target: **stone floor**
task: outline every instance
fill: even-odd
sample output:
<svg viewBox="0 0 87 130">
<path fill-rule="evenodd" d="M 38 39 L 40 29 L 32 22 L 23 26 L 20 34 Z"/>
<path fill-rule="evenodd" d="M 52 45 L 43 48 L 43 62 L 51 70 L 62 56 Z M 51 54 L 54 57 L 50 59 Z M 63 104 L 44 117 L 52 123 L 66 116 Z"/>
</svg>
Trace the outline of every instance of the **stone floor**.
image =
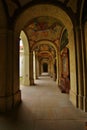
<svg viewBox="0 0 87 130">
<path fill-rule="evenodd" d="M 22 102 L 20 106 L 16 109 L 3 115 L 0 114 L 0 130 L 87 130 L 86 126 L 87 118 L 87 113 L 85 113 L 77 109 L 73 106 L 69 100 L 69 95 L 62 93 L 61 93 L 56 84 L 49 76 L 45 75 L 44 75 L 39 78 L 39 79 L 35 81 L 36 85 L 34 86 L 28 87 L 30 86 L 22 86 L 21 84 L 22 98 Z"/>
</svg>

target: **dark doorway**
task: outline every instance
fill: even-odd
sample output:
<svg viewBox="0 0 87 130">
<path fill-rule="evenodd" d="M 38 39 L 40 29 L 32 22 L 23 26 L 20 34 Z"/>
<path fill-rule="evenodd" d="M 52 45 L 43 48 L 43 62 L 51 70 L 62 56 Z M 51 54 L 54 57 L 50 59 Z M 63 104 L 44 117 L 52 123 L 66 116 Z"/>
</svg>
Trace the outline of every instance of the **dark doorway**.
<svg viewBox="0 0 87 130">
<path fill-rule="evenodd" d="M 49 64 L 45 63 L 43 65 L 43 72 L 48 72 L 48 65 Z"/>
</svg>

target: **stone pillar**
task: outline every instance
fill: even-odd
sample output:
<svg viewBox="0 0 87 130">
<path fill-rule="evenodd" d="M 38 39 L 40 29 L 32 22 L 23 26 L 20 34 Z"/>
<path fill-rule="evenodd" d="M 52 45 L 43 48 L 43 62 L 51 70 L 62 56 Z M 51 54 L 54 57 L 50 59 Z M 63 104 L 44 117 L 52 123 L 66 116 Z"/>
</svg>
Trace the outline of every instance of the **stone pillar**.
<svg viewBox="0 0 87 130">
<path fill-rule="evenodd" d="M 34 79 L 38 79 L 38 73 L 37 75 L 38 71 L 38 69 L 37 65 L 38 67 L 37 58 L 35 50 L 33 54 L 35 55 L 33 55 L 34 67 Z"/>
<path fill-rule="evenodd" d="M 14 32 L 11 30 L 0 30 L 0 39 L 1 43 L 0 54 L 1 58 L 0 59 L 1 60 L 0 67 L 0 72 L 1 70 L 0 75 L 0 111 L 3 112 L 10 110 L 21 102 L 21 93 L 19 87 L 19 48 L 18 39 L 15 39 L 14 36 Z"/>
<path fill-rule="evenodd" d="M 38 68 L 37 59 L 38 61 L 36 54 L 35 55 L 35 79 L 38 79 Z"/>
<path fill-rule="evenodd" d="M 41 70 L 41 75 L 43 72 L 43 62 L 41 62 L 40 66 Z"/>
<path fill-rule="evenodd" d="M 37 55 L 35 55 L 35 60 L 36 66 L 35 70 L 36 68 L 36 79 L 38 79 L 41 74 L 40 73 L 40 63 L 39 59 Z"/>
<path fill-rule="evenodd" d="M 29 77 L 30 85 L 34 85 L 34 81 L 33 68 L 33 51 L 30 51 L 29 56 Z"/>
<path fill-rule="evenodd" d="M 42 65 L 40 59 L 39 61 L 39 77 L 42 73 L 41 69 Z"/>
<path fill-rule="evenodd" d="M 12 63 L 13 61 L 13 68 L 11 72 L 12 72 L 13 78 L 13 82 L 12 80 L 13 84 L 13 106 L 15 106 L 20 103 L 21 99 L 20 85 L 19 82 L 19 42 L 20 38 L 19 40 L 19 35 L 14 32 L 14 40 L 13 38 L 9 40 L 11 40 L 11 44 L 13 44 L 12 49 L 13 47 L 13 54 L 12 59 L 10 59 Z M 10 33 L 11 36 L 10 36 L 7 37 L 12 38 L 10 37 L 12 36 L 12 32 L 10 32 Z M 9 55 L 11 55 L 10 53 Z M 8 50 L 9 52 L 9 49 Z M 8 81 L 9 83 L 9 80 Z"/>
<path fill-rule="evenodd" d="M 48 63 L 48 73 L 51 77 L 51 58 Z"/>
<path fill-rule="evenodd" d="M 83 75 L 84 79 L 83 77 L 84 88 L 84 92 L 83 105 L 83 109 L 86 113 L 87 111 L 87 78 L 86 80 L 87 76 L 87 21 L 85 25 L 86 26 L 82 26 L 82 34 L 81 32 L 83 40 L 82 41 L 82 57 L 83 63 L 82 61 L 83 65 Z"/>
<path fill-rule="evenodd" d="M 58 56 L 58 62 L 59 74 L 59 86 L 60 84 L 60 83 L 62 75 L 62 61 L 61 52 Z"/>
<path fill-rule="evenodd" d="M 37 79 L 40 75 L 39 68 L 39 60 L 37 56 L 36 60 L 37 64 L 36 62 L 37 66 L 36 64 L 37 67 L 36 68 L 37 70 L 36 69 L 37 73 L 36 71 L 37 75 Z"/>
<path fill-rule="evenodd" d="M 35 62 L 36 58 L 35 55 L 35 51 L 33 51 L 33 75 L 35 80 L 36 78 L 36 60 Z"/>
<path fill-rule="evenodd" d="M 58 57 L 59 59 L 59 53 L 57 57 L 56 55 L 56 67 L 57 65 L 56 70 L 56 82 L 58 86 L 59 84 L 59 62 Z"/>
<path fill-rule="evenodd" d="M 51 65 L 51 76 L 53 79 L 53 74 L 54 70 L 53 65 L 53 60 L 52 58 Z"/>
<path fill-rule="evenodd" d="M 84 91 L 83 86 L 83 78 L 84 80 L 83 73 L 83 66 L 82 61 L 83 63 L 82 56 L 82 44 L 81 33 L 81 29 L 78 25 L 75 29 L 76 33 L 76 45 L 77 59 L 77 79 L 78 83 L 77 94 L 78 106 L 77 107 L 81 109 L 83 109 L 83 94 L 84 96 L 83 89 Z"/>
<path fill-rule="evenodd" d="M 24 66 L 23 75 L 24 73 L 23 78 L 23 84 L 27 86 L 29 86 L 29 53 L 24 52 Z"/>
<path fill-rule="evenodd" d="M 56 81 L 56 63 L 54 58 L 53 67 L 53 80 Z"/>
<path fill-rule="evenodd" d="M 1 44 L 0 51 L 0 61 L 1 59 L 0 66 L 0 112 L 3 112 L 7 110 L 8 108 L 8 103 L 7 105 L 8 100 L 7 96 L 8 94 L 12 96 L 12 84 L 11 86 L 12 82 L 12 81 L 8 83 L 8 78 L 10 78 L 6 75 L 8 75 L 8 58 L 7 60 L 8 55 L 7 57 L 8 52 L 7 47 L 8 49 L 7 34 L 7 30 L 0 30 L 0 40 Z M 9 100 L 9 104 L 12 108 L 12 99 L 11 102 Z M 9 88 L 8 93 L 7 90 L 8 86 Z M 12 69 L 12 65 L 10 63 L 10 65 Z M 12 75 L 10 71 L 9 75 Z M 10 56 L 12 56 L 11 54 Z"/>
</svg>

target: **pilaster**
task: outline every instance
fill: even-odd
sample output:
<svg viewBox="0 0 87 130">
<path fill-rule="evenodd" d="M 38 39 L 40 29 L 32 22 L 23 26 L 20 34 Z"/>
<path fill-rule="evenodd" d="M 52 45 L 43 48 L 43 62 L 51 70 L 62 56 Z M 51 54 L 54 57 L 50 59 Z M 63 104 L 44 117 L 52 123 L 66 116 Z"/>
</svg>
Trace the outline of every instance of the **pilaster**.
<svg viewBox="0 0 87 130">
<path fill-rule="evenodd" d="M 30 51 L 29 54 L 29 77 L 30 85 L 34 85 L 34 78 L 33 71 L 34 73 L 33 68 L 33 51 Z"/>
<path fill-rule="evenodd" d="M 87 35 L 86 37 L 87 33 L 87 21 L 84 27 L 84 25 L 80 26 L 82 27 L 81 36 L 82 34 L 82 58 L 83 62 L 82 60 L 83 66 L 83 78 L 84 76 L 83 81 L 84 91 L 83 104 L 83 111 L 86 111 L 87 113 Z"/>
<path fill-rule="evenodd" d="M 77 79 L 78 83 L 77 93 L 78 97 L 77 96 L 78 104 L 78 108 L 82 109 L 83 111 L 83 99 L 84 95 L 83 82 L 83 77 L 84 79 L 83 74 L 83 65 L 82 61 L 83 63 L 82 56 L 82 41 L 81 37 L 82 39 L 81 34 L 81 29 L 78 25 L 76 28 L 76 45 L 77 59 L 77 77 L 78 81 Z"/>
<path fill-rule="evenodd" d="M 14 33 L 12 30 L 6 30 L 6 32 L 1 32 L 0 30 L 0 37 L 1 35 L 0 40 L 2 45 L 1 46 L 0 55 L 2 56 L 1 59 L 2 63 L 1 61 L 0 70 L 1 70 L 0 77 L 1 81 L 0 79 L 0 111 L 3 112 L 4 112 L 11 109 L 17 105 L 21 102 L 21 91 L 19 89 L 19 71 L 18 69 L 19 63 L 15 61 L 18 61 L 19 54 L 17 50 L 19 49 L 19 44 L 17 47 L 18 42 L 15 46 Z M 15 74 L 17 79 L 16 81 L 15 76 Z"/>
<path fill-rule="evenodd" d="M 24 85 L 29 86 L 29 53 L 24 52 L 24 69 L 23 82 Z"/>
<path fill-rule="evenodd" d="M 39 63 L 40 65 L 39 60 L 37 56 L 37 71 L 36 69 L 37 73 L 36 71 L 37 75 L 37 79 L 40 75 L 40 67 Z"/>
<path fill-rule="evenodd" d="M 56 81 L 56 59 L 54 59 L 53 66 L 53 80 Z"/>
<path fill-rule="evenodd" d="M 35 56 L 35 79 L 38 79 L 38 59 L 36 55 Z"/>
</svg>

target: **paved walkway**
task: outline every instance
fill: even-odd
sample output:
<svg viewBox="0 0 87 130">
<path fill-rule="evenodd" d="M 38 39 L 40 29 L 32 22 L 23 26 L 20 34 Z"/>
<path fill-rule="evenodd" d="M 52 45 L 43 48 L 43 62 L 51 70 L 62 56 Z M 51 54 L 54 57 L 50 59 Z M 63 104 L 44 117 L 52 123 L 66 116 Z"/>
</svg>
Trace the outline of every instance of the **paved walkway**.
<svg viewBox="0 0 87 130">
<path fill-rule="evenodd" d="M 85 125 L 87 121 L 87 113 L 82 112 L 74 107 L 69 100 L 69 95 L 61 93 L 56 84 L 49 76 L 45 75 L 42 75 L 35 83 L 37 84 L 34 86 L 29 87 L 27 86 L 21 86 L 22 96 L 22 102 L 18 109 L 13 110 L 15 111 L 10 112 L 5 115 L 0 115 L 0 130 L 87 130 Z"/>
</svg>

